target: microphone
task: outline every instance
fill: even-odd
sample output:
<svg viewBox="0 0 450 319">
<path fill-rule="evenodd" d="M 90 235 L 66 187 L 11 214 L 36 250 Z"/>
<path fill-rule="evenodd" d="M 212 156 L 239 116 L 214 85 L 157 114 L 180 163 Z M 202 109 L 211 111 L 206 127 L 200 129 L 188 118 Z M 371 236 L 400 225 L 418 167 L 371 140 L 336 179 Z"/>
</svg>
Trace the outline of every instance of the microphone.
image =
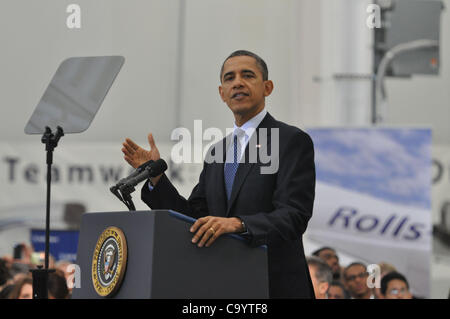
<svg viewBox="0 0 450 319">
<path fill-rule="evenodd" d="M 118 181 L 116 185 L 110 187 L 109 189 L 118 199 L 122 200 L 122 197 L 119 192 L 119 187 L 125 184 L 129 179 L 137 176 L 148 166 L 155 161 L 149 160 L 135 169 L 130 175 L 130 176 L 125 177 Z"/>
<path fill-rule="evenodd" d="M 144 171 L 146 167 L 155 162 L 152 160 L 150 160 L 142 164 L 137 168 L 128 176 L 118 181 L 116 185 L 110 187 L 110 191 L 118 198 L 122 201 L 122 197 L 120 193 L 119 192 L 119 187 L 127 183 L 129 179 L 133 178 L 137 176 Z"/>
<path fill-rule="evenodd" d="M 134 186 L 147 179 L 153 177 L 155 177 L 163 173 L 167 168 L 166 162 L 162 159 L 159 159 L 156 161 L 148 164 L 141 172 L 136 175 L 132 177 L 131 176 L 121 185 L 117 185 L 122 193 L 127 192 L 130 190 L 134 190 Z"/>
<path fill-rule="evenodd" d="M 140 166 L 129 176 L 120 180 L 117 184 L 111 187 L 110 190 L 114 195 L 128 207 L 130 211 L 135 211 L 135 207 L 132 200 L 131 195 L 135 190 L 134 186 L 143 181 L 151 177 L 155 177 L 163 173 L 167 168 L 167 163 L 162 159 L 155 161 L 151 160 L 145 163 Z"/>
<path fill-rule="evenodd" d="M 125 184 L 130 178 L 133 178 L 140 174 L 145 168 L 155 162 L 152 160 L 150 160 L 142 164 L 137 168 L 128 176 L 119 180 L 119 182 L 115 185 L 118 186 Z"/>
</svg>

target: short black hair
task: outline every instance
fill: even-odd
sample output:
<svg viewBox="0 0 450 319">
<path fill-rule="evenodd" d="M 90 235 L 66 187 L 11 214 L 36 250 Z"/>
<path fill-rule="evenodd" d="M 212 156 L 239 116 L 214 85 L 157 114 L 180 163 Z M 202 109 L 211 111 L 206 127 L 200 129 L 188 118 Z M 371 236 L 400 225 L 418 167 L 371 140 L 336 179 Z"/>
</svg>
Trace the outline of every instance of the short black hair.
<svg viewBox="0 0 450 319">
<path fill-rule="evenodd" d="M 395 280 L 399 280 L 404 282 L 409 290 L 409 285 L 407 280 L 405 276 L 400 273 L 396 272 L 391 272 L 387 274 L 383 276 L 383 277 L 381 280 L 381 285 L 380 290 L 382 294 L 382 295 L 386 295 L 387 288 L 390 281 Z"/>
<path fill-rule="evenodd" d="M 58 271 L 53 272 L 48 275 L 48 294 L 52 296 L 56 299 L 65 299 L 69 296 L 69 292 L 64 274 L 63 275 L 62 271 L 56 270 Z"/>
<path fill-rule="evenodd" d="M 268 69 L 266 64 L 264 60 L 256 54 L 252 52 L 245 50 L 237 50 L 230 54 L 224 61 L 221 68 L 220 73 L 220 80 L 222 83 L 222 76 L 224 68 L 224 65 L 227 60 L 233 57 L 242 56 L 249 56 L 255 59 L 256 61 L 257 66 L 260 70 L 261 71 L 263 76 L 263 80 L 266 81 L 268 80 Z"/>
<path fill-rule="evenodd" d="M 346 279 L 346 273 L 348 270 L 350 268 L 354 266 L 361 266 L 365 268 L 367 271 L 367 267 L 364 263 L 360 262 L 354 262 L 350 264 L 346 267 L 345 268 L 343 272 L 344 276 L 344 279 Z"/>
<path fill-rule="evenodd" d="M 337 280 L 333 280 L 330 285 L 330 287 L 335 286 L 340 287 L 342 290 L 344 295 L 344 299 L 350 299 L 350 297 L 349 293 L 345 287 L 341 282 Z"/>
<path fill-rule="evenodd" d="M 320 253 L 324 250 L 331 250 L 335 252 L 336 252 L 336 250 L 330 247 L 324 246 L 326 247 L 322 247 L 318 249 L 312 253 L 313 256 L 317 256 L 318 257 Z"/>
</svg>

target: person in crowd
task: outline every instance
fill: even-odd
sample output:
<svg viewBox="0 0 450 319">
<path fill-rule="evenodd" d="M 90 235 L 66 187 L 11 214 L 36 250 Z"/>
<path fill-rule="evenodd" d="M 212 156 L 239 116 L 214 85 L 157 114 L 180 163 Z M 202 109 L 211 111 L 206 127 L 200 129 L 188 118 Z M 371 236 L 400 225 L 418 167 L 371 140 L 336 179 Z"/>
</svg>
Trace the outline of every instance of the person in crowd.
<svg viewBox="0 0 450 319">
<path fill-rule="evenodd" d="M 368 274 L 366 265 L 362 263 L 358 262 L 354 262 L 345 268 L 343 274 L 346 288 L 349 292 L 352 299 L 375 299 L 375 295 L 372 290 L 367 284 Z"/>
<path fill-rule="evenodd" d="M 4 286 L 11 278 L 8 267 L 7 266 L 6 261 L 2 259 L 0 259 L 0 287 Z"/>
<path fill-rule="evenodd" d="M 0 299 L 6 299 L 11 291 L 11 289 L 13 286 L 11 283 L 12 279 L 6 262 L 4 259 L 0 259 Z"/>
<path fill-rule="evenodd" d="M 11 272 L 13 281 L 16 282 L 18 281 L 30 273 L 30 269 L 35 268 L 31 266 L 31 265 L 19 263 L 13 263 L 13 264 L 10 270 Z"/>
<path fill-rule="evenodd" d="M 11 293 L 15 286 L 14 284 L 5 284 L 7 285 L 3 286 L 0 292 L 0 299 L 8 299 Z"/>
<path fill-rule="evenodd" d="M 32 279 L 30 275 L 23 277 L 16 282 L 14 286 L 14 287 L 9 295 L 9 299 L 32 299 L 33 295 L 32 283 Z"/>
<path fill-rule="evenodd" d="M 72 263 L 68 261 L 59 261 L 56 265 L 56 269 L 60 271 L 64 274 L 69 292 L 69 295 L 71 295 L 75 278 L 74 274 L 75 270 L 73 267 L 68 267 L 73 264 Z"/>
<path fill-rule="evenodd" d="M 6 264 L 10 275 L 13 279 L 15 281 L 19 280 L 22 276 L 22 274 L 28 274 L 30 270 L 34 268 L 38 265 L 43 265 L 45 256 L 44 252 L 35 252 L 32 246 L 25 243 L 21 243 L 15 247 L 14 256 L 8 255 L 3 256 L 2 259 Z M 49 259 L 49 268 L 52 269 L 54 268 L 54 258 L 50 254 Z"/>
<path fill-rule="evenodd" d="M 395 266 L 389 263 L 385 262 L 382 262 L 378 263 L 378 265 L 380 268 L 380 273 L 382 277 L 388 273 L 392 272 L 396 272 L 397 270 Z"/>
<path fill-rule="evenodd" d="M 307 257 L 307 261 L 309 270 L 313 285 L 316 300 L 317 299 L 327 299 L 327 293 L 333 277 L 331 268 L 321 259 L 315 256 Z"/>
<path fill-rule="evenodd" d="M 2 296 L 9 299 L 32 299 L 33 295 L 32 277 L 31 274 L 26 275 L 24 274 L 18 277 L 14 284 L 8 286 L 8 290 L 9 294 L 4 293 Z M 61 271 L 57 270 L 54 272 L 49 273 L 48 282 L 48 299 L 67 299 L 69 296 L 69 292 L 64 275 Z"/>
<path fill-rule="evenodd" d="M 67 299 L 69 296 L 69 291 L 67 285 L 65 276 L 63 272 L 59 270 L 56 270 L 56 271 L 49 274 L 48 283 L 48 295 L 49 299 Z"/>
<path fill-rule="evenodd" d="M 328 299 L 348 299 L 350 298 L 349 294 L 342 283 L 340 281 L 334 280 L 330 285 L 327 295 L 328 295 Z"/>
<path fill-rule="evenodd" d="M 21 262 L 21 259 L 15 259 L 9 255 L 4 255 L 1 259 L 6 271 L 6 275 L 8 279 L 4 286 L 13 285 L 21 280 L 30 274 L 29 271 L 31 269 L 31 265 L 27 264 Z"/>
<path fill-rule="evenodd" d="M 380 269 L 380 280 L 387 274 L 391 272 L 395 272 L 398 270 L 392 264 L 385 262 L 379 262 L 378 265 Z M 381 294 L 381 290 L 379 286 L 374 288 L 374 293 L 376 297 L 376 299 L 383 299 L 383 295 Z"/>
<path fill-rule="evenodd" d="M 70 276 L 71 274 L 72 273 L 67 271 L 67 267 L 71 265 L 71 262 L 62 260 L 64 261 L 58 261 L 56 264 L 56 269 L 60 270 L 64 274 L 66 278 Z"/>
<path fill-rule="evenodd" d="M 387 299 L 411 299 L 414 297 L 409 290 L 409 285 L 407 280 L 405 276 L 397 272 L 390 272 L 384 276 L 381 280 L 381 292 L 382 298 Z"/>
<path fill-rule="evenodd" d="M 340 280 L 341 278 L 342 269 L 339 263 L 339 258 L 336 253 L 336 252 L 333 248 L 327 247 L 321 247 L 321 248 L 313 252 L 312 255 L 318 257 L 326 262 L 332 270 L 334 280 Z"/>
</svg>

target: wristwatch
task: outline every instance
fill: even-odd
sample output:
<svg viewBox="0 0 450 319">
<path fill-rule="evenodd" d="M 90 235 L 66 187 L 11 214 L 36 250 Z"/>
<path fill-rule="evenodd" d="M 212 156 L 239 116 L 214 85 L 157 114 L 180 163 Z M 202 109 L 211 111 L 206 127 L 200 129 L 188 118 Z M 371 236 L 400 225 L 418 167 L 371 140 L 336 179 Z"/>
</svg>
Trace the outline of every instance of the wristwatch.
<svg viewBox="0 0 450 319">
<path fill-rule="evenodd" d="M 239 220 L 241 220 L 241 224 L 243 228 L 243 231 L 240 233 L 247 233 L 247 228 L 244 221 L 241 219 Z"/>
</svg>

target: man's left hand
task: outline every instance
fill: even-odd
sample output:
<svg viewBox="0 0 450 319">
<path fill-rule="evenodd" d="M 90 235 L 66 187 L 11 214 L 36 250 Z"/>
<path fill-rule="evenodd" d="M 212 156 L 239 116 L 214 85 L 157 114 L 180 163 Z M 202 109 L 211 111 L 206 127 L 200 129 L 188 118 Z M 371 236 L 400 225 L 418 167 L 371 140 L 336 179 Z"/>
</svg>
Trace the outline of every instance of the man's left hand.
<svg viewBox="0 0 450 319">
<path fill-rule="evenodd" d="M 239 233 L 244 231 L 241 220 L 239 218 L 235 217 L 228 218 L 211 216 L 206 216 L 197 220 L 190 229 L 191 233 L 196 233 L 192 239 L 192 243 L 196 244 L 198 242 L 198 247 L 202 247 L 204 246 L 208 247 L 220 236 L 227 233 Z"/>
</svg>

